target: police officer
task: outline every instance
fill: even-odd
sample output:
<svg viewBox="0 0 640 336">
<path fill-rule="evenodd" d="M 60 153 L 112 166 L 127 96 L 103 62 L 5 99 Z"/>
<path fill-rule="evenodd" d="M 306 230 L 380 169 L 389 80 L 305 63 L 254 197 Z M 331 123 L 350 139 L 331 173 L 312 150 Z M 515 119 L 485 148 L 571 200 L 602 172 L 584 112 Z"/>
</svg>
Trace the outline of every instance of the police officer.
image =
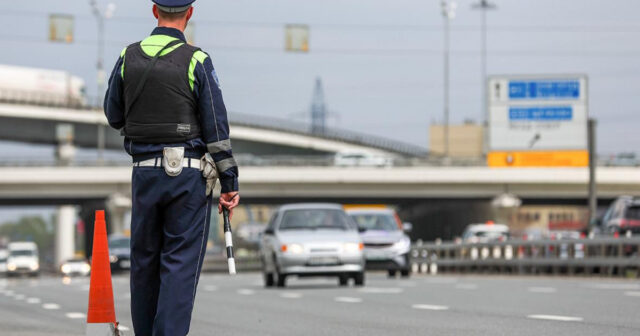
<svg viewBox="0 0 640 336">
<path fill-rule="evenodd" d="M 134 331 L 137 336 L 160 335 L 180 336 L 188 334 L 197 285 L 207 244 L 211 204 L 210 190 L 218 172 L 221 185 L 218 211 L 225 207 L 231 210 L 238 204 L 238 169 L 232 154 L 226 110 L 222 97 L 219 82 L 210 56 L 196 47 L 187 44 L 183 32 L 193 13 L 192 0 L 154 0 L 153 13 L 159 23 L 148 38 L 124 48 L 111 74 L 104 104 L 105 112 L 110 125 L 125 135 L 124 148 L 133 157 L 131 240 L 131 308 Z"/>
</svg>

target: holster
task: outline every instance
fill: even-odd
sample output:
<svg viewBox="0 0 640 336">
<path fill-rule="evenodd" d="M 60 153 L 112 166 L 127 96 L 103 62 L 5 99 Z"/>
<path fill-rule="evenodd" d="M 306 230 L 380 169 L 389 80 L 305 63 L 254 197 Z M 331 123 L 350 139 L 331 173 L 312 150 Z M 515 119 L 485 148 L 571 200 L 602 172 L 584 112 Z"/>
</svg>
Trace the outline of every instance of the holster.
<svg viewBox="0 0 640 336">
<path fill-rule="evenodd" d="M 174 177 L 179 175 L 182 171 L 183 167 L 184 151 L 184 147 L 163 147 L 163 153 L 162 164 L 167 175 Z"/>
</svg>

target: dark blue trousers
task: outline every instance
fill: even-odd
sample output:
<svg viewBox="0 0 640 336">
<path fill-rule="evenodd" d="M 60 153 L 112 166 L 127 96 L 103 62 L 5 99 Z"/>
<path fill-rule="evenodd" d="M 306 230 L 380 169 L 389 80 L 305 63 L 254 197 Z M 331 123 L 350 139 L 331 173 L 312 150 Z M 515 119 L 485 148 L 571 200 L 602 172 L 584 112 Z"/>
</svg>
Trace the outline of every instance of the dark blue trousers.
<svg viewBox="0 0 640 336">
<path fill-rule="evenodd" d="M 136 336 L 184 336 L 189 332 L 191 316 L 199 277 L 206 248 L 211 212 L 211 197 L 205 197 L 206 182 L 198 169 L 184 168 L 180 175 L 173 177 L 168 176 L 162 167 L 134 167 L 132 177 L 131 262 L 131 309 L 134 331 Z"/>
</svg>

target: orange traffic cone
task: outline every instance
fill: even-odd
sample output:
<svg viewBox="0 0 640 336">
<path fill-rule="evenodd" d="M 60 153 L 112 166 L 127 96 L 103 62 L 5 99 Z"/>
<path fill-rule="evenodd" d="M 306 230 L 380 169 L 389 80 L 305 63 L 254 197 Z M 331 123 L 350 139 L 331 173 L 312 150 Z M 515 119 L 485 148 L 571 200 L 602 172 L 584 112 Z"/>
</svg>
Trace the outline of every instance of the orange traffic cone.
<svg viewBox="0 0 640 336">
<path fill-rule="evenodd" d="M 108 245 L 106 229 L 105 215 L 103 210 L 98 210 L 95 214 L 94 236 L 93 243 L 93 251 L 91 263 L 91 272 L 89 298 L 87 320 L 87 336 L 108 335 L 120 335 L 115 315 L 113 291 L 112 287 Z"/>
</svg>

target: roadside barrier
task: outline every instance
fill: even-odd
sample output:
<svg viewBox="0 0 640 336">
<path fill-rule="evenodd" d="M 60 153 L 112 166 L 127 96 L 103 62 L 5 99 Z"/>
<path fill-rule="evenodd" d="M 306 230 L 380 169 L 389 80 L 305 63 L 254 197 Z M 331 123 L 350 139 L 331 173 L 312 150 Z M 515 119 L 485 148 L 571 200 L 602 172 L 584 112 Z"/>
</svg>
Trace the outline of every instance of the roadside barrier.
<svg viewBox="0 0 640 336">
<path fill-rule="evenodd" d="M 106 335 L 112 335 L 121 336 L 115 316 L 114 301 L 112 285 L 105 217 L 104 211 L 100 210 L 95 213 L 94 235 L 93 242 L 93 251 L 91 263 L 92 268 L 90 282 L 86 336 Z"/>
<path fill-rule="evenodd" d="M 481 243 L 463 243 L 447 242 L 422 244 L 418 243 L 413 246 L 411 252 L 412 272 L 434 274 L 442 272 L 449 273 L 488 273 L 511 274 L 550 274 L 640 277 L 640 237 L 608 238 L 557 240 L 511 240 L 503 242 Z"/>
</svg>

